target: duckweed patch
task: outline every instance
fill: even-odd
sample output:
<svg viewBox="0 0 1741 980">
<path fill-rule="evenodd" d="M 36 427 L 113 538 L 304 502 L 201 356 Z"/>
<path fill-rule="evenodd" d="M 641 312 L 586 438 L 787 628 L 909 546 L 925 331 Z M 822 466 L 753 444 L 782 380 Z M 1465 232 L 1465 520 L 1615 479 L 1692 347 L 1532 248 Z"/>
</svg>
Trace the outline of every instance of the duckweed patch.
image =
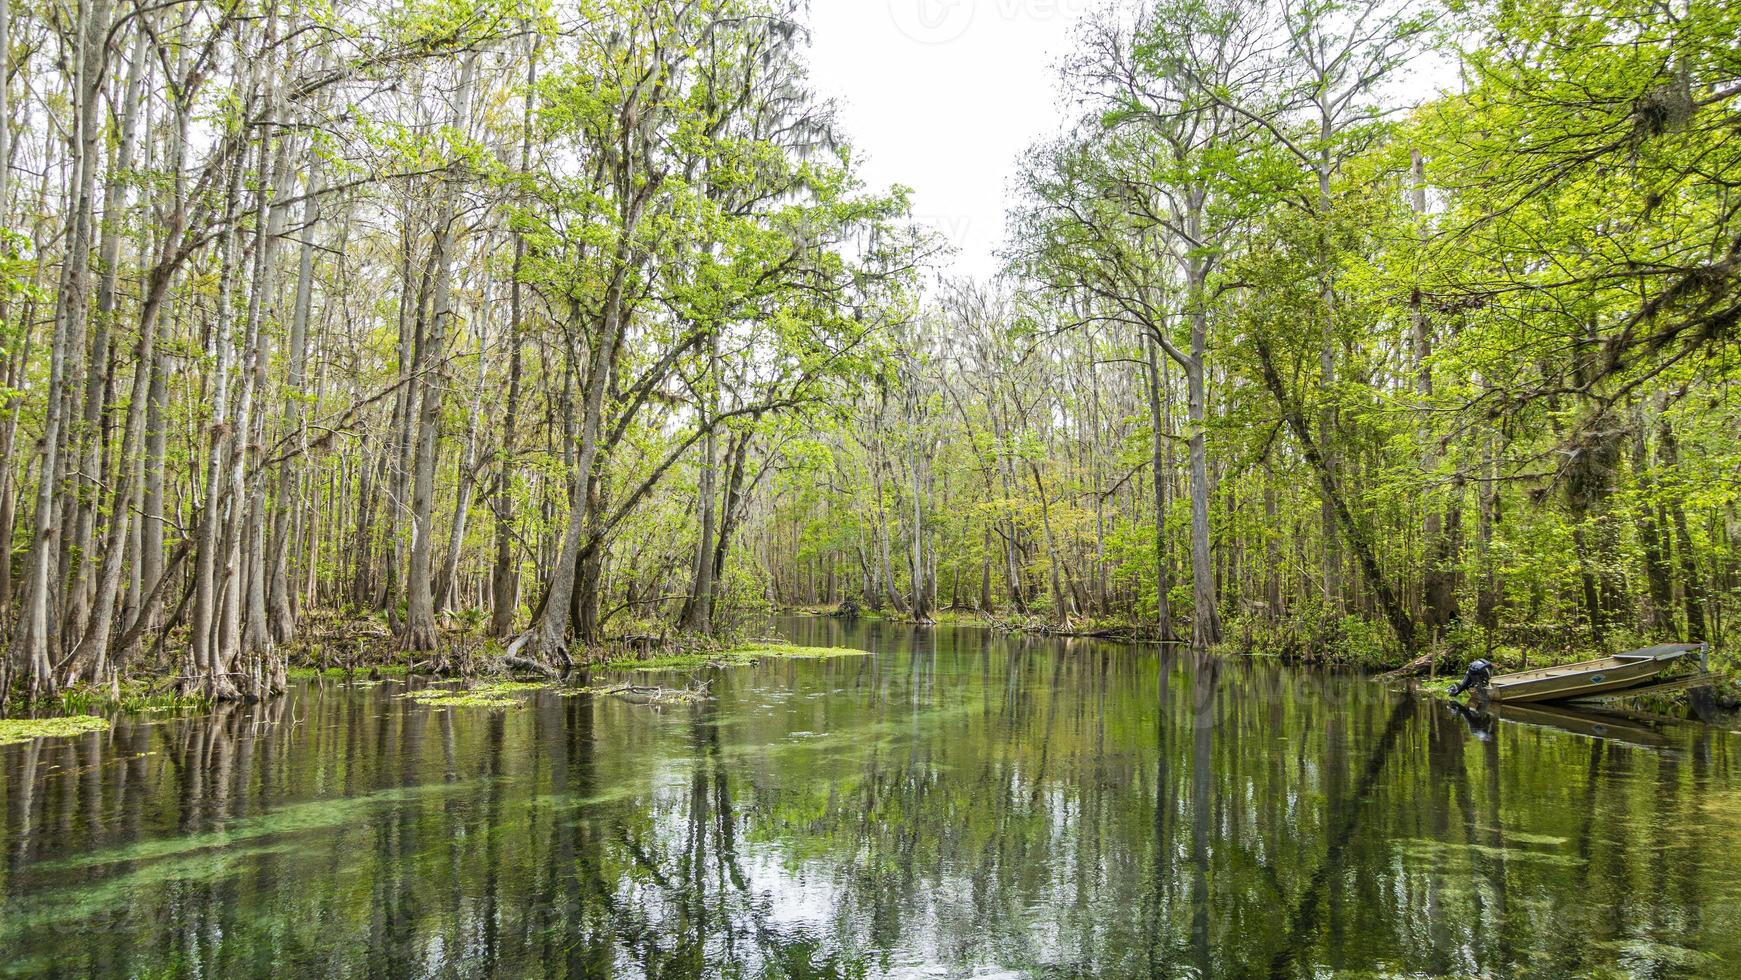
<svg viewBox="0 0 1741 980">
<path fill-rule="evenodd" d="M 0 719 L 0 745 L 23 743 L 39 738 L 62 737 L 109 730 L 110 724 L 106 719 L 88 715 L 72 715 L 71 716 L 35 719 Z"/>
</svg>

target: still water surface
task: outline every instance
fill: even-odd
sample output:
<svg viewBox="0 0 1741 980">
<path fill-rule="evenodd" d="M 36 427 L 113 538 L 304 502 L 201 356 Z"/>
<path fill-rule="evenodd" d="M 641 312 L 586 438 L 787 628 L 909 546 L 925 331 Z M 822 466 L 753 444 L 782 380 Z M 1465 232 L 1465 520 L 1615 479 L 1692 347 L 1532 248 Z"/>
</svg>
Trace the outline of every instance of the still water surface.
<svg viewBox="0 0 1741 980">
<path fill-rule="evenodd" d="M 1476 726 L 1446 708 L 1355 678 L 1296 670 L 1263 660 L 1206 661 L 1145 647 L 785 618 L 775 628 L 798 642 L 874 649 L 875 657 L 764 664 L 717 673 L 713 701 L 659 709 L 614 698 L 540 692 L 514 711 L 424 707 L 401 698 L 403 683 L 310 682 L 285 699 L 190 720 L 118 723 L 111 733 L 1 748 L 0 972 L 71 976 L 1067 977 L 1226 976 L 1741 976 L 1741 736 L 1701 726 L 1598 724 L 1546 714 Z"/>
</svg>

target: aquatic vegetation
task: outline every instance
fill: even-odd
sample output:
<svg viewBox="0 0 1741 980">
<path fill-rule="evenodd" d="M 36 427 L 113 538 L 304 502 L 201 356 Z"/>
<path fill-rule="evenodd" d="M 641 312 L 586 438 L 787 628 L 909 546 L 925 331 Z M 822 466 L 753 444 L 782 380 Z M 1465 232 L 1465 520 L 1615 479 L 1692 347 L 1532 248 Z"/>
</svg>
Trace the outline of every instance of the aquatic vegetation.
<svg viewBox="0 0 1741 980">
<path fill-rule="evenodd" d="M 1662 964 L 1711 975 L 1722 966 L 1722 959 L 1713 953 L 1670 943 L 1643 938 L 1629 938 L 1602 942 L 1599 947 L 1617 958 L 1620 964 L 1643 966 Z"/>
<path fill-rule="evenodd" d="M 788 644 L 765 644 L 756 646 L 740 647 L 732 652 L 739 654 L 746 654 L 757 659 L 829 659 L 843 657 L 870 656 L 870 651 L 849 648 L 800 646 Z"/>
<path fill-rule="evenodd" d="M 88 884 L 56 888 L 12 902 L 4 914 L 13 928 L 66 928 L 127 904 L 130 896 L 156 888 L 218 883 L 232 877 L 240 870 L 268 855 L 290 856 L 298 852 L 296 845 L 289 843 L 269 843 L 255 846 L 213 850 L 201 848 Z M 9 968 L 17 964 L 8 961 Z"/>
<path fill-rule="evenodd" d="M 23 743 L 39 738 L 62 737 L 109 730 L 111 724 L 104 718 L 88 715 L 68 715 L 70 716 L 35 719 L 0 719 L 0 745 Z"/>
<path fill-rule="evenodd" d="M 473 686 L 473 691 L 484 691 L 499 694 L 509 694 L 524 693 L 548 689 L 552 685 L 547 682 L 493 681 Z"/>
<path fill-rule="evenodd" d="M 448 783 L 432 783 L 291 803 L 257 815 L 233 819 L 220 828 L 176 836 L 136 841 L 86 853 L 75 854 L 41 865 L 53 869 L 84 869 L 111 866 L 134 866 L 165 859 L 182 857 L 208 850 L 230 850 L 246 844 L 302 834 L 328 834 L 348 826 L 357 826 L 368 814 L 394 806 L 463 794 L 484 783 L 483 779 Z"/>
<path fill-rule="evenodd" d="M 173 712 L 177 711 L 196 712 L 208 710 L 213 704 L 212 699 L 200 693 L 159 692 L 151 693 L 124 694 L 118 702 L 111 703 L 108 707 L 127 713 Z"/>
<path fill-rule="evenodd" d="M 1535 834 L 1511 829 L 1483 825 L 1478 828 L 1482 833 L 1500 835 L 1511 845 L 1532 845 L 1544 847 L 1561 847 L 1570 843 L 1569 838 L 1558 835 Z"/>
<path fill-rule="evenodd" d="M 406 677 L 411 672 L 406 664 L 362 664 L 352 667 L 334 664 L 324 668 L 313 666 L 290 667 L 286 673 L 287 678 L 294 680 L 304 680 L 325 677 L 345 679 L 360 675 L 365 677 L 373 675 L 396 677 Z"/>
<path fill-rule="evenodd" d="M 693 703 L 707 698 L 706 690 L 627 685 L 564 686 L 550 682 L 494 681 L 474 685 L 469 688 L 426 688 L 404 694 L 402 698 L 433 707 L 462 707 L 513 708 L 525 702 L 519 695 L 548 690 L 561 697 L 588 695 L 618 696 L 641 703 L 658 704 Z"/>
<path fill-rule="evenodd" d="M 721 651 L 662 655 L 643 659 L 619 658 L 606 661 L 598 666 L 607 670 L 691 670 L 713 667 L 747 666 L 767 659 L 800 659 L 813 660 L 871 655 L 869 651 L 846 648 L 809 647 L 769 641 L 760 641 L 755 644 L 736 647 Z"/>
<path fill-rule="evenodd" d="M 180 693 L 173 690 L 157 691 L 144 681 L 131 681 L 120 686 L 118 691 L 111 686 L 83 685 L 61 692 L 57 699 L 59 710 L 67 716 L 101 714 L 115 712 L 140 713 L 188 710 L 193 711 L 208 709 L 211 704 L 210 699 L 199 693 Z"/>
<path fill-rule="evenodd" d="M 507 681 L 479 683 L 468 689 L 440 688 L 426 688 L 408 692 L 400 697 L 431 707 L 478 707 L 494 709 L 506 709 L 516 707 L 525 702 L 517 695 L 550 688 L 550 684 Z"/>
<path fill-rule="evenodd" d="M 641 795 L 641 790 L 637 787 L 629 785 L 618 785 L 604 791 L 585 795 L 557 794 L 535 796 L 526 800 L 527 810 L 544 809 L 568 811 L 634 799 Z"/>
<path fill-rule="evenodd" d="M 1502 727 L 1493 754 L 1441 712 L 1354 676 L 1261 663 L 1118 651 L 1089 662 L 1068 642 L 941 629 L 929 642 L 890 640 L 872 660 L 763 657 L 759 666 L 701 674 L 601 673 L 563 685 L 501 675 L 414 685 L 439 698 L 488 696 L 508 708 L 414 707 L 396 683 L 297 684 L 288 699 L 167 725 L 115 724 L 115 734 L 0 750 L 1 785 L 3 830 L 27 855 L 7 868 L 0 894 L 0 973 L 177 976 L 207 964 L 224 976 L 461 972 L 492 957 L 506 975 L 536 974 L 556 942 L 573 944 L 575 963 L 601 974 L 633 943 L 703 950 L 671 976 L 784 975 L 768 960 L 706 961 L 706 950 L 766 949 L 755 936 L 792 936 L 800 968 L 826 947 L 874 964 L 886 949 L 941 976 L 1059 974 L 1151 977 L 1150 937 L 1191 936 L 1194 873 L 1244 921 L 1242 932 L 1208 932 L 1212 965 L 1230 972 L 1296 947 L 1298 975 L 1721 975 L 1738 954 L 1732 921 L 1741 792 L 1728 768 L 1651 764 L 1661 758 L 1531 726 Z M 1326 874 L 1358 883 L 1360 927 L 1295 937 L 1289 912 L 1314 897 L 1327 911 Z M 870 649 L 874 634 L 796 624 L 799 641 Z M 1689 728 L 1673 732 L 1685 750 L 1731 751 L 1728 735 Z M 898 916 L 883 935 L 870 930 L 864 911 L 880 901 Z M 1623 847 L 1643 826 L 1663 835 L 1653 846 Z M 1195 770 L 1201 735 L 1208 739 L 1214 768 Z M 1331 710 L 1355 739 L 1324 731 Z M 875 965 L 813 975 L 877 976 Z M 1395 725 L 1392 750 L 1369 736 Z"/>
<path fill-rule="evenodd" d="M 367 816 L 383 808 L 443 799 L 473 791 L 482 781 L 469 781 L 396 788 L 358 795 L 295 803 L 266 813 L 234 820 L 221 828 L 174 837 L 138 841 L 43 863 L 38 867 L 60 871 L 98 872 L 76 884 L 43 890 L 8 904 L 0 918 L 14 928 L 55 926 L 84 921 L 127 904 L 139 893 L 172 886 L 221 881 L 267 856 L 285 857 L 307 852 L 298 839 L 307 834 L 327 837 L 361 825 Z"/>
<path fill-rule="evenodd" d="M 1575 867 L 1585 863 L 1587 859 L 1575 854 L 1565 854 L 1526 848 L 1490 846 L 1474 842 L 1459 842 L 1418 839 L 1401 843 L 1398 851 L 1417 866 L 1439 868 L 1454 860 L 1463 861 L 1472 855 L 1513 863 L 1526 863 L 1562 867 Z"/>
<path fill-rule="evenodd" d="M 659 705 L 696 703 L 707 699 L 709 695 L 705 689 L 681 688 L 646 687 L 623 684 L 611 686 L 588 686 L 559 688 L 556 693 L 563 697 L 590 695 L 619 697 L 634 703 Z"/>
<path fill-rule="evenodd" d="M 754 662 L 756 658 L 752 655 L 731 651 L 711 651 L 713 652 L 667 654 L 643 658 L 621 657 L 605 661 L 597 666 L 606 670 L 694 670 L 709 667 L 743 666 Z"/>
</svg>

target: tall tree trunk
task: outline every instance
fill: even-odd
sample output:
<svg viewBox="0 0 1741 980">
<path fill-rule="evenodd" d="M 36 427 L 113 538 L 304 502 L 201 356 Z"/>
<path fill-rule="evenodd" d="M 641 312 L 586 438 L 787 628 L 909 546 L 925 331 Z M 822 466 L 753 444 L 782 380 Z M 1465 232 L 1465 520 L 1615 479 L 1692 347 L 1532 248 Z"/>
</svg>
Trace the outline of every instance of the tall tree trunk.
<svg viewBox="0 0 1741 980">
<path fill-rule="evenodd" d="M 276 139 L 282 124 L 277 117 L 279 72 L 266 56 L 277 47 L 277 9 L 269 6 L 260 56 L 255 59 L 256 87 L 261 93 L 257 182 L 254 192 L 254 241 L 237 386 L 236 441 L 229 458 L 230 504 L 220 651 L 224 674 L 240 679 L 239 690 L 245 697 L 270 693 L 272 639 L 266 622 L 265 581 L 265 480 L 248 478 L 263 454 L 264 412 L 271 334 L 265 324 L 274 292 L 277 247 L 284 220 L 284 208 L 274 206 L 286 160 L 282 143 Z"/>
<path fill-rule="evenodd" d="M 1011 603 L 1019 614 L 1027 616 L 1029 609 L 1024 579 L 1020 540 L 1020 527 L 1013 514 L 1006 514 L 999 532 L 1003 545 L 1004 571 Z M 1016 493 L 1013 465 L 1006 441 L 1010 435 L 995 404 L 995 395 L 992 404 L 988 406 L 996 450 L 996 461 L 999 483 L 1005 499 L 1013 499 Z"/>
<path fill-rule="evenodd" d="M 1156 564 L 1157 624 L 1159 637 L 1164 643 L 1176 640 L 1170 607 L 1170 589 L 1169 560 L 1166 535 L 1166 519 L 1170 506 L 1168 495 L 1170 460 L 1164 423 L 1164 381 L 1155 338 L 1144 337 L 1148 397 L 1151 419 L 1151 460 L 1155 514 L 1154 551 Z"/>
<path fill-rule="evenodd" d="M 88 623 L 69 661 L 68 684 L 86 678 L 101 680 L 106 672 L 110 640 L 123 572 L 127 567 L 131 502 L 143 495 L 147 521 L 153 513 L 158 518 L 138 536 L 141 551 L 133 560 L 141 566 L 140 589 L 149 577 L 153 590 L 161 573 L 162 451 L 162 403 L 166 395 L 156 340 L 168 294 L 180 261 L 177 245 L 183 231 L 185 202 L 178 199 L 157 260 L 147 277 L 135 353 L 135 369 L 118 457 L 120 482 L 110 501 L 110 526 L 99 557 L 100 569 Z M 147 443 L 144 462 L 139 459 L 141 441 Z M 153 549 L 148 557 L 143 551 L 148 546 Z M 154 450 L 156 467 L 151 466 Z"/>
<path fill-rule="evenodd" d="M 8 194 L 10 187 L 11 145 L 9 86 L 10 73 L 10 27 L 11 17 L 10 0 L 0 0 L 0 213 L 11 215 Z"/>
<path fill-rule="evenodd" d="M 310 311 L 312 307 L 314 257 L 320 222 L 320 194 L 323 188 L 322 158 L 310 148 L 299 236 L 301 240 L 287 349 L 286 391 L 281 429 L 294 446 L 279 469 L 270 551 L 268 614 L 274 640 L 287 643 L 296 633 L 296 612 L 289 582 L 290 550 L 289 546 L 290 520 L 295 510 L 294 491 L 306 438 L 303 411 Z"/>
<path fill-rule="evenodd" d="M 925 546 L 925 502 L 930 490 L 927 469 L 926 449 L 917 433 L 910 437 L 915 447 L 911 462 L 912 484 L 911 572 L 913 583 L 912 619 L 917 623 L 931 623 L 934 601 L 930 580 L 930 566 L 926 561 L 927 550 Z"/>
<path fill-rule="evenodd" d="M 700 409 L 703 423 L 709 427 L 702 439 L 697 497 L 700 520 L 695 550 L 692 556 L 691 587 L 680 617 L 681 628 L 687 632 L 705 634 L 712 630 L 713 566 L 712 558 L 718 511 L 717 496 L 717 442 L 713 424 L 718 412 L 719 367 L 718 348 L 719 337 L 716 329 L 710 334 L 708 361 L 709 393 Z"/>
<path fill-rule="evenodd" d="M 245 163 L 238 159 L 230 164 L 224 208 L 217 309 L 210 339 L 213 378 L 212 413 L 208 431 L 207 458 L 197 536 L 191 646 L 194 677 L 183 682 L 216 699 L 235 698 L 237 689 L 223 670 L 223 656 L 216 631 L 220 588 L 218 557 L 226 506 L 224 476 L 228 452 L 236 433 L 230 403 L 234 346 L 232 335 L 233 284 L 239 234 L 235 218 Z M 228 501 L 227 507 L 240 507 L 241 501 Z"/>
<path fill-rule="evenodd" d="M 440 611 L 450 608 L 469 519 L 469 509 L 476 482 L 477 468 L 475 460 L 478 428 L 487 376 L 485 357 L 479 351 L 477 380 L 467 418 L 467 423 L 456 475 L 456 495 L 450 522 L 447 546 L 434 592 L 435 608 Z"/>
<path fill-rule="evenodd" d="M 12 660 L 24 668 L 31 698 L 54 691 L 51 660 L 57 616 L 50 606 L 55 564 L 63 545 L 56 482 L 63 470 L 61 458 L 62 429 L 70 401 L 69 357 L 82 355 L 82 335 L 88 307 L 89 258 L 100 133 L 98 115 L 104 48 L 109 26 L 110 0 L 91 0 L 81 12 L 76 83 L 77 105 L 74 171 L 74 202 L 67 214 L 65 240 L 67 244 L 51 344 L 49 376 L 44 407 L 42 450 L 34 512 L 34 544 L 27 566 L 20 621 L 12 642 Z"/>
<path fill-rule="evenodd" d="M 413 470 L 410 557 L 407 572 L 407 616 L 400 639 L 401 649 L 418 651 L 433 650 L 438 643 L 432 575 L 434 481 L 441 413 L 446 339 L 454 319 L 451 284 L 460 165 L 456 158 L 446 172 L 443 201 L 436 226 L 432 324 L 421 355 L 422 379 Z M 468 54 L 462 66 L 456 99 L 454 129 L 463 139 L 469 128 L 471 95 L 477 59 L 476 51 Z"/>
<path fill-rule="evenodd" d="M 1054 614 L 1066 626 L 1074 619 L 1075 610 L 1061 583 L 1061 569 L 1062 557 L 1059 553 L 1051 521 L 1049 500 L 1037 465 L 1029 459 L 1029 467 L 1040 506 L 1042 521 L 1042 530 L 1045 538 L 1047 562 Z"/>
<path fill-rule="evenodd" d="M 901 615 L 908 615 L 909 607 L 897 588 L 892 570 L 891 553 L 891 535 L 884 494 L 883 472 L 885 465 L 882 442 L 882 435 L 880 430 L 876 438 L 877 451 L 872 463 L 874 493 L 877 501 L 877 514 L 876 539 L 878 551 L 878 570 L 880 582 L 887 602 Z"/>
<path fill-rule="evenodd" d="M 14 467 L 18 444 L 17 440 L 33 332 L 26 331 L 18 355 L 8 361 L 8 386 L 14 392 L 6 403 L 4 428 L 0 430 L 0 617 L 11 611 L 13 586 L 14 540 L 17 507 L 21 484 L 15 477 Z M 8 680 L 4 666 L 11 664 L 10 657 L 0 653 L 0 680 Z M 9 689 L 5 684 L 0 684 L 0 701 Z M 27 313 L 32 307 L 26 304 Z"/>
<path fill-rule="evenodd" d="M 631 259 L 627 240 L 637 225 L 646 201 L 643 195 L 633 200 L 613 259 L 617 274 L 609 286 L 595 344 L 591 347 L 583 398 L 581 429 L 570 494 L 570 509 L 540 615 L 534 629 L 538 653 L 567 666 L 573 663 L 567 652 L 571 616 L 569 607 L 573 594 L 580 553 L 588 535 L 587 495 L 603 429 L 604 397 L 622 333 L 623 278 L 628 274 Z"/>
<path fill-rule="evenodd" d="M 1634 477 L 1639 490 L 1636 505 L 1636 534 L 1642 552 L 1647 584 L 1649 633 L 1665 638 L 1676 630 L 1673 574 L 1668 555 L 1668 542 L 1657 519 L 1660 507 L 1647 446 L 1646 421 L 1641 405 L 1632 432 L 1632 458 Z"/>
<path fill-rule="evenodd" d="M 133 149 L 146 61 L 146 34 L 142 31 L 136 33 L 123 100 L 121 126 L 108 177 L 104 180 L 102 232 L 98 249 L 100 276 L 97 286 L 84 398 L 82 425 L 83 456 L 80 474 L 97 489 L 109 484 L 107 423 L 105 419 L 114 384 L 111 340 L 116 314 L 123 217 L 129 202 L 125 184 L 133 167 Z M 91 631 L 90 613 L 97 563 L 107 558 L 93 549 L 102 492 L 95 488 L 80 495 L 73 539 L 79 561 L 76 582 L 69 597 L 68 624 L 82 633 Z"/>
<path fill-rule="evenodd" d="M 572 602 L 572 623 L 576 637 L 582 645 L 591 647 L 601 640 L 601 598 L 605 575 L 605 564 L 608 554 L 599 524 L 608 505 L 607 500 L 608 481 L 604 478 L 604 460 L 595 462 L 586 509 L 589 516 L 589 541 L 583 548 L 576 577 L 577 582 Z"/>
<path fill-rule="evenodd" d="M 1490 438 L 1488 457 L 1484 465 L 1485 472 L 1478 491 L 1478 516 L 1477 545 L 1482 577 L 1477 596 L 1477 618 L 1490 644 L 1498 627 L 1498 614 L 1501 601 L 1501 588 L 1494 552 L 1494 537 L 1503 517 L 1499 492 L 1499 451 L 1497 447 L 1498 435 L 1494 434 Z"/>
<path fill-rule="evenodd" d="M 1456 518 L 1453 510 L 1455 498 L 1442 514 L 1433 495 L 1425 496 L 1422 522 L 1424 555 L 1423 588 L 1423 623 L 1432 637 L 1437 637 L 1458 616 L 1455 565 L 1457 558 L 1447 522 Z M 1434 387 L 1432 363 L 1433 337 L 1431 321 L 1425 310 L 1421 291 L 1417 286 L 1410 298 L 1416 390 L 1422 410 L 1422 420 L 1418 435 L 1422 451 L 1421 468 L 1430 481 L 1440 462 L 1429 420 Z M 1417 148 L 1411 151 L 1413 183 L 1411 190 L 1411 205 L 1422 239 L 1426 237 L 1426 188 L 1423 157 Z"/>
<path fill-rule="evenodd" d="M 1320 298 L 1324 320 L 1321 326 L 1320 367 L 1323 400 L 1318 419 L 1318 442 L 1323 453 L 1324 466 L 1331 482 L 1336 481 L 1340 467 L 1340 460 L 1335 448 L 1337 444 L 1337 373 L 1334 320 L 1334 284 L 1327 271 L 1321 275 Z M 1322 574 L 1325 605 L 1334 613 L 1344 609 L 1344 583 L 1341 575 L 1343 556 L 1334 503 L 1326 491 L 1320 494 L 1320 516 L 1323 537 Z M 1327 219 L 1331 204 L 1331 170 L 1329 156 L 1330 120 L 1321 116 L 1320 141 L 1322 147 L 1317 169 L 1320 210 Z"/>
<path fill-rule="evenodd" d="M 351 604 L 359 611 L 371 608 L 376 597 L 372 556 L 374 548 L 374 514 L 379 495 L 377 488 L 387 480 L 388 454 L 383 451 L 371 462 L 366 456 L 357 462 L 358 476 L 357 504 L 351 551 L 355 563 L 351 593 Z M 392 432 L 393 427 L 390 423 L 387 431 Z"/>
<path fill-rule="evenodd" d="M 509 381 L 504 409 L 497 488 L 494 504 L 495 526 L 495 556 L 491 590 L 493 606 L 490 633 L 496 637 L 507 637 L 514 628 L 519 602 L 519 576 L 513 541 L 514 521 L 513 476 L 515 469 L 515 445 L 522 380 L 522 332 L 523 312 L 522 273 L 525 254 L 525 239 L 517 230 L 514 234 L 514 253 L 510 291 L 509 350 Z M 525 102 L 520 153 L 520 168 L 523 173 L 529 169 L 531 139 L 540 45 L 535 34 L 528 55 Z"/>
<path fill-rule="evenodd" d="M 1680 569 L 1687 629 L 1686 637 L 1689 642 L 1704 642 L 1707 638 L 1704 604 L 1705 588 L 1698 566 L 1684 506 L 1678 495 L 1671 495 L 1668 504 Z M 1671 472 L 1677 470 L 1680 463 L 1678 441 L 1668 417 L 1664 415 L 1659 424 L 1659 450 L 1664 467 Z"/>
<path fill-rule="evenodd" d="M 1283 605 L 1281 535 L 1277 481 L 1272 460 L 1266 459 L 1264 470 L 1265 548 L 1265 564 L 1264 577 L 1266 617 L 1273 622 L 1280 619 L 1286 613 Z"/>
<path fill-rule="evenodd" d="M 751 436 L 747 433 L 734 434 L 728 446 L 726 470 L 727 481 L 724 493 L 720 527 L 713 556 L 713 579 L 716 592 L 723 581 L 726 562 L 733 536 L 743 518 L 745 488 L 744 478 Z"/>
<path fill-rule="evenodd" d="M 151 381 L 148 391 L 140 554 L 141 574 L 141 596 L 156 592 L 163 575 L 165 472 L 168 427 L 164 416 L 168 399 L 167 358 L 159 351 L 150 364 Z M 138 613 L 145 615 L 142 606 Z"/>
<path fill-rule="evenodd" d="M 1207 269 L 1204 259 L 1193 252 L 1186 260 L 1187 288 L 1187 314 L 1190 330 L 1190 352 L 1182 364 L 1186 372 L 1188 418 L 1191 428 L 1189 447 L 1192 522 L 1191 529 L 1193 584 L 1193 646 L 1201 650 L 1221 643 L 1221 629 L 1211 547 L 1208 505 L 1210 492 L 1206 444 L 1207 405 L 1205 363 L 1208 342 Z M 1195 189 L 1186 219 L 1188 239 L 1193 242 L 1201 241 L 1203 190 Z"/>
<path fill-rule="evenodd" d="M 270 656 L 274 643 L 267 606 L 267 481 L 263 473 L 250 480 L 250 471 L 259 469 L 266 439 L 266 399 L 273 332 L 267 326 L 268 317 L 276 323 L 278 252 L 288 215 L 277 199 L 287 194 L 288 145 L 278 137 L 282 123 L 277 117 L 279 72 L 274 70 L 266 80 L 261 132 L 261 161 L 255 220 L 255 254 L 251 278 L 245 348 L 246 359 L 239 431 L 245 441 L 235 455 L 232 481 L 234 500 L 247 500 L 234 540 L 240 551 L 232 551 L 240 597 L 240 638 L 233 652 L 248 659 L 247 695 L 261 695 L 271 686 Z M 268 15 L 265 51 L 272 52 L 276 38 L 276 8 Z"/>
</svg>

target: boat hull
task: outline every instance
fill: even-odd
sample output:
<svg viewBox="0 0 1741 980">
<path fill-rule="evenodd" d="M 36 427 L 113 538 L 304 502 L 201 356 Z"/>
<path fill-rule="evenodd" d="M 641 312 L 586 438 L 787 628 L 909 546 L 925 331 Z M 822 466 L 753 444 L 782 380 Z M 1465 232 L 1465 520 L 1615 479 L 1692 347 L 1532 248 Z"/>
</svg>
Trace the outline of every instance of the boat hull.
<svg viewBox="0 0 1741 980">
<path fill-rule="evenodd" d="M 1671 646 L 1587 662 L 1499 676 L 1490 681 L 1487 693 L 1494 702 L 1519 703 L 1567 700 L 1616 692 L 1643 685 L 1657 677 L 1670 667 L 1676 659 L 1698 649 L 1694 647 Z"/>
</svg>

